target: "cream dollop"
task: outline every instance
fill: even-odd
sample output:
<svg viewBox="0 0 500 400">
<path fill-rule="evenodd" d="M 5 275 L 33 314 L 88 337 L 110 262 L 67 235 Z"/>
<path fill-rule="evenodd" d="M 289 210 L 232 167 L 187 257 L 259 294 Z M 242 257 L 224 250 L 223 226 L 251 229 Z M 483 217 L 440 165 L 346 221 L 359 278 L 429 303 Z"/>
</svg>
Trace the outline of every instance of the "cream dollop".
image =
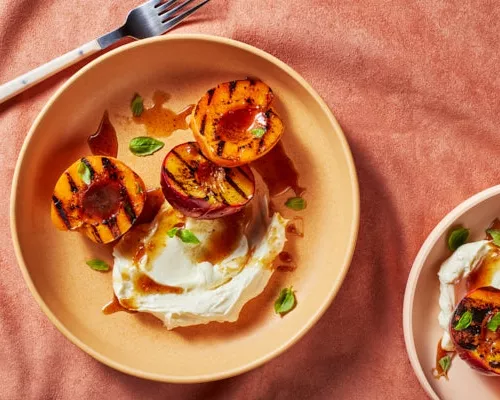
<svg viewBox="0 0 500 400">
<path fill-rule="evenodd" d="M 176 327 L 227 321 L 236 321 L 244 304 L 262 292 L 273 272 L 271 264 L 282 250 L 286 240 L 286 220 L 276 212 L 269 222 L 267 216 L 267 208 L 257 207 L 260 211 L 254 215 L 246 235 L 241 236 L 234 251 L 215 265 L 207 261 L 197 262 L 195 257 L 196 245 L 183 243 L 178 237 L 169 238 L 166 232 L 159 229 L 163 219 L 167 218 L 171 206 L 166 202 L 161 211 L 146 231 L 149 232 L 141 239 L 146 248 L 154 236 L 162 235 L 162 247 L 153 257 L 146 252 L 138 261 L 130 257 L 129 250 L 117 245 L 114 251 L 113 287 L 115 294 L 122 304 L 137 311 L 150 313 L 162 320 L 169 330 Z M 193 231 L 202 243 L 223 228 L 217 220 L 203 221 L 187 218 L 185 228 Z M 137 283 L 139 278 L 145 275 L 157 284 L 178 288 L 181 292 L 164 292 L 158 293 L 141 291 Z"/>
</svg>

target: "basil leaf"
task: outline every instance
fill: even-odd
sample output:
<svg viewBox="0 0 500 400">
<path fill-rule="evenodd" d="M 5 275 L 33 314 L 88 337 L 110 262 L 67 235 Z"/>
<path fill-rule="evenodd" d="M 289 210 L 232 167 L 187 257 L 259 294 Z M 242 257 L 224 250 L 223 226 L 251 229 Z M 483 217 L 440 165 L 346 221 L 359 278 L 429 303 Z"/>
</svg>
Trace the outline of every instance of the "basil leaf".
<svg viewBox="0 0 500 400">
<path fill-rule="evenodd" d="M 307 202 L 301 197 L 290 197 L 285 203 L 286 206 L 291 209 L 298 211 L 305 209 L 307 205 Z"/>
<path fill-rule="evenodd" d="M 192 244 L 198 244 L 200 243 L 199 239 L 189 230 L 187 229 L 181 229 L 176 232 L 176 235 L 180 238 L 182 242 Z"/>
<path fill-rule="evenodd" d="M 472 321 L 473 315 L 471 311 L 468 310 L 463 313 L 458 322 L 454 328 L 455 330 L 460 331 L 465 329 L 469 327 L 470 326 Z"/>
<path fill-rule="evenodd" d="M 136 93 L 133 98 L 131 102 L 131 108 L 132 112 L 135 117 L 139 117 L 143 112 L 144 110 L 143 99 L 140 95 Z"/>
<path fill-rule="evenodd" d="M 292 287 L 282 289 L 274 305 L 275 312 L 278 314 L 283 314 L 287 313 L 292 310 L 296 303 L 295 295 Z"/>
<path fill-rule="evenodd" d="M 85 184 L 89 185 L 91 181 L 91 172 L 88 166 L 82 161 L 80 161 L 77 171 L 80 177 Z"/>
<path fill-rule="evenodd" d="M 455 251 L 467 241 L 469 234 L 469 230 L 462 227 L 461 227 L 452 231 L 449 236 L 448 239 L 447 244 L 448 242 L 448 247 L 451 251 Z"/>
<path fill-rule="evenodd" d="M 487 324 L 487 328 L 491 331 L 495 333 L 500 325 L 500 312 L 497 312 L 491 319 Z"/>
<path fill-rule="evenodd" d="M 447 356 L 442 357 L 438 362 L 444 373 L 445 373 L 449 370 L 451 363 L 451 359 L 450 355 L 445 355 Z"/>
<path fill-rule="evenodd" d="M 175 227 L 171 228 L 171 229 L 167 231 L 167 235 L 171 238 L 172 238 L 176 235 L 179 230 L 179 228 L 178 227 Z"/>
<path fill-rule="evenodd" d="M 92 268 L 93 270 L 100 271 L 109 271 L 110 268 L 108 264 L 105 262 L 99 259 L 94 259 L 86 261 L 86 264 Z"/>
<path fill-rule="evenodd" d="M 260 138 L 266 133 L 266 129 L 262 128 L 255 128 L 250 131 L 252 135 L 258 138 Z"/>
<path fill-rule="evenodd" d="M 496 246 L 500 246 L 500 230 L 498 229 L 489 229 L 485 232 L 488 234 L 492 237 L 493 242 Z"/>
<path fill-rule="evenodd" d="M 149 137 L 136 137 L 131 140 L 129 144 L 129 148 L 132 153 L 137 156 L 146 156 L 151 155 L 164 147 L 164 143 L 156 139 Z"/>
</svg>

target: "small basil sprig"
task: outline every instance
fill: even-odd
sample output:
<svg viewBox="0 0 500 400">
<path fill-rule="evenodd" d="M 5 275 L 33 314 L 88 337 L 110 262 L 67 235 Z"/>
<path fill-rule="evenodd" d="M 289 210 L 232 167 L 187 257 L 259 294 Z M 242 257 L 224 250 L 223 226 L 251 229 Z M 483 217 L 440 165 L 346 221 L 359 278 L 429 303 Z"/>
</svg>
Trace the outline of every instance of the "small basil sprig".
<svg viewBox="0 0 500 400">
<path fill-rule="evenodd" d="M 500 230 L 498 229 L 489 229 L 485 232 L 489 235 L 490 235 L 493 241 L 493 242 L 496 246 L 500 246 Z"/>
<path fill-rule="evenodd" d="M 176 227 L 175 227 L 167 231 L 167 235 L 171 238 L 175 237 L 176 235 L 183 243 L 194 244 L 199 244 L 200 242 L 199 240 L 193 232 L 187 229 L 183 229 Z"/>
<path fill-rule="evenodd" d="M 473 317 L 473 315 L 471 311 L 468 310 L 463 313 L 458 322 L 455 326 L 454 329 L 458 331 L 461 331 L 466 329 L 471 325 Z"/>
<path fill-rule="evenodd" d="M 500 312 L 497 312 L 490 320 L 487 324 L 487 328 L 491 331 L 495 333 L 500 325 Z"/>
<path fill-rule="evenodd" d="M 99 271 L 109 271 L 110 267 L 107 263 L 99 259 L 94 259 L 86 261 L 86 264 L 94 270 Z"/>
<path fill-rule="evenodd" d="M 140 95 L 136 93 L 131 101 L 131 108 L 132 112 L 135 117 L 139 117 L 143 112 L 144 110 L 143 99 Z"/>
<path fill-rule="evenodd" d="M 129 148 L 132 153 L 137 156 L 146 156 L 151 155 L 164 147 L 164 143 L 156 139 L 149 137 L 143 136 L 141 137 L 137 137 L 132 139 L 129 144 Z"/>
<path fill-rule="evenodd" d="M 455 251 L 456 250 L 466 242 L 469 236 L 469 230 L 465 228 L 461 227 L 454 229 L 450 234 L 447 241 L 448 245 L 448 247 L 451 251 Z"/>
<path fill-rule="evenodd" d="M 77 171 L 80 177 L 85 184 L 89 185 L 91 181 L 91 172 L 89 168 L 85 162 L 81 161 L 80 162 Z"/>
<path fill-rule="evenodd" d="M 287 313 L 292 310 L 296 303 L 295 295 L 292 287 L 282 289 L 276 301 L 275 300 L 274 308 L 276 313 L 282 315 Z"/>
<path fill-rule="evenodd" d="M 285 206 L 296 211 L 299 211 L 305 209 L 307 205 L 307 202 L 301 197 L 291 197 L 285 202 Z"/>
<path fill-rule="evenodd" d="M 262 128 L 255 128 L 250 131 L 252 135 L 258 138 L 261 138 L 266 133 L 266 129 Z"/>
<path fill-rule="evenodd" d="M 442 357 L 438 362 L 443 372 L 446 373 L 449 369 L 451 365 L 451 356 L 449 355 L 445 355 L 447 356 Z"/>
</svg>

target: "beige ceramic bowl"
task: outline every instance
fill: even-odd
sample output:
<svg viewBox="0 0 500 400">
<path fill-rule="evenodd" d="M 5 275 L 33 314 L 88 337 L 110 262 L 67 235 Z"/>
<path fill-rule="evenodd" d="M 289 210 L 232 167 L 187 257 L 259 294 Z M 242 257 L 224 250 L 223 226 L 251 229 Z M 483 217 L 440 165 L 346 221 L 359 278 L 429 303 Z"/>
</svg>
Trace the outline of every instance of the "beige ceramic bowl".
<svg viewBox="0 0 500 400">
<path fill-rule="evenodd" d="M 22 149 L 13 180 L 11 217 L 12 233 L 17 257 L 28 286 L 43 310 L 62 333 L 79 347 L 100 361 L 123 372 L 150 379 L 173 382 L 198 382 L 219 379 L 241 373 L 262 364 L 291 346 L 318 320 L 335 296 L 347 271 L 354 250 L 359 218 L 359 199 L 355 169 L 349 148 L 340 127 L 325 104 L 311 87 L 292 69 L 269 54 L 242 43 L 222 38 L 198 35 L 169 35 L 127 45 L 101 57 L 81 70 L 56 93 L 37 118 Z M 307 188 L 308 207 L 303 213 L 305 221 L 305 239 L 291 241 L 287 248 L 295 254 L 298 268 L 295 272 L 276 272 L 263 294 L 245 306 L 237 323 L 217 323 L 168 331 L 153 316 L 121 313 L 105 316 L 100 310 L 112 297 L 111 275 L 93 271 L 84 264 L 86 259 L 98 257 L 111 261 L 109 249 L 100 248 L 79 234 L 57 231 L 50 221 L 49 208 L 53 187 L 59 175 L 76 159 L 89 153 L 86 143 L 87 136 L 94 131 L 106 108 L 118 133 L 120 149 L 118 157 L 140 174 L 150 188 L 158 186 L 161 161 L 172 145 L 193 139 L 190 131 L 177 132 L 166 140 L 165 148 L 150 158 L 137 158 L 128 151 L 128 140 L 145 133 L 144 127 L 131 122 L 129 104 L 134 93 L 139 92 L 149 103 L 154 91 L 159 89 L 171 94 L 167 107 L 177 110 L 197 101 L 205 91 L 223 81 L 244 78 L 248 76 L 259 77 L 273 88 L 277 98 L 276 106 L 286 125 L 286 132 L 283 139 L 286 150 L 300 172 L 300 183 Z M 273 313 L 273 303 L 282 287 L 294 285 L 298 302 L 296 309 L 282 319 Z M 280 207 L 288 218 L 294 214 Z"/>
<path fill-rule="evenodd" d="M 470 242 L 484 238 L 484 232 L 494 219 L 500 217 L 500 186 L 495 186 L 470 198 L 455 208 L 436 226 L 424 243 L 415 260 L 409 276 L 404 299 L 403 324 L 406 345 L 412 366 L 422 386 L 433 399 L 455 400 L 475 398 L 484 400 L 500 398 L 500 378 L 483 375 L 471 369 L 459 357 L 455 357 L 449 372 L 449 380 L 433 378 L 432 369 L 435 365 L 436 349 L 442 333 L 437 320 L 439 312 L 438 298 L 439 294 L 439 283 L 437 275 L 442 262 L 451 255 L 446 243 L 448 232 L 453 226 L 461 225 L 470 229 Z"/>
</svg>

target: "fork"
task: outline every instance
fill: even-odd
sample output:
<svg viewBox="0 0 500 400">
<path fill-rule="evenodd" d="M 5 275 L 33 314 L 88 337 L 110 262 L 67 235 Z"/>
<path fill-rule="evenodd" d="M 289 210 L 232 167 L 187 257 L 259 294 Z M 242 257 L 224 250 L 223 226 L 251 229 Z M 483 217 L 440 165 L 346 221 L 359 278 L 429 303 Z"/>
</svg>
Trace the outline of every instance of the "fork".
<svg viewBox="0 0 500 400">
<path fill-rule="evenodd" d="M 174 27 L 187 17 L 195 12 L 211 0 L 204 0 L 200 2 L 196 0 L 150 0 L 130 11 L 123 26 L 83 45 L 17 78 L 0 86 L 0 103 L 5 101 L 71 65 L 99 51 L 108 47 L 122 38 L 128 36 L 138 39 L 142 39 L 163 34 Z M 185 8 L 196 1 L 195 5 L 190 8 Z"/>
</svg>

